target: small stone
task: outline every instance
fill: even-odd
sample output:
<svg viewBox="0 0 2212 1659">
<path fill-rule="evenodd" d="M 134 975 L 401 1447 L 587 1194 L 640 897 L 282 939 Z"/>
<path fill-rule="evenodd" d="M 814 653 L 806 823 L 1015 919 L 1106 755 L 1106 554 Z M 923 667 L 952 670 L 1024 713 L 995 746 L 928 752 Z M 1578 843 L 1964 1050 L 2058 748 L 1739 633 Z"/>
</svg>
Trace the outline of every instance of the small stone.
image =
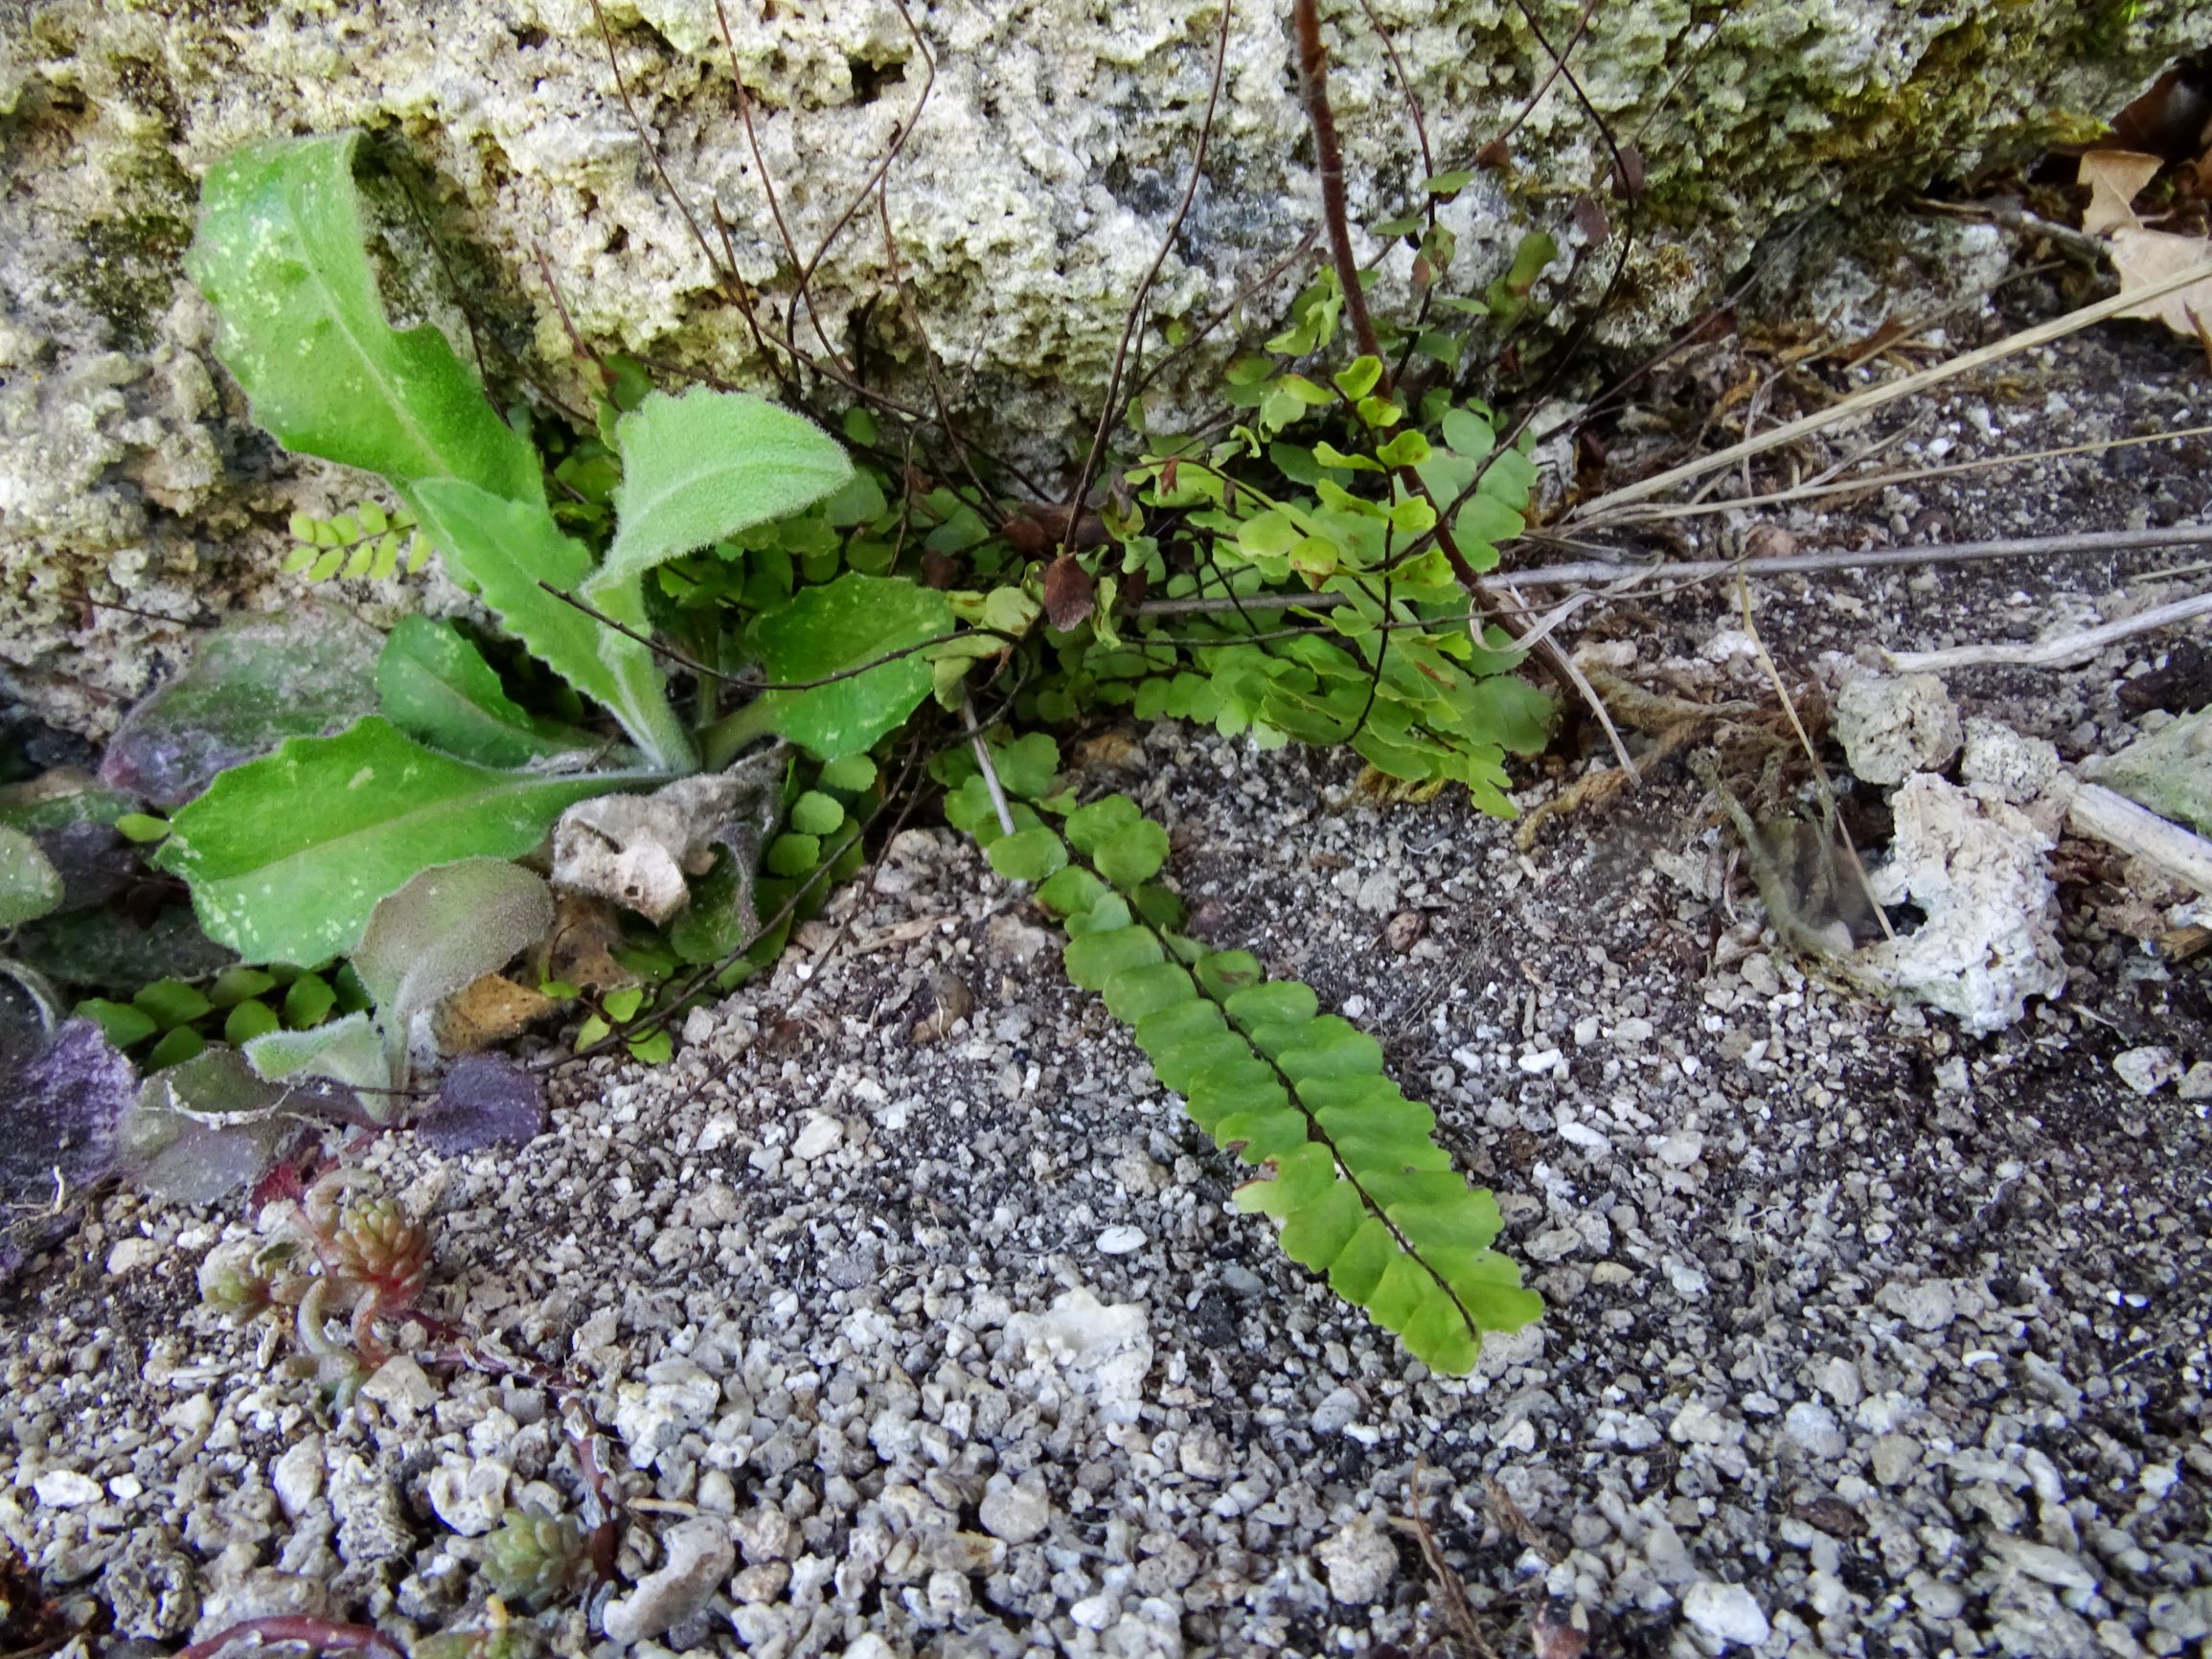
<svg viewBox="0 0 2212 1659">
<path fill-rule="evenodd" d="M 1017 1313 L 1005 1322 L 1008 1357 L 1019 1355 L 1033 1365 L 1056 1365 L 1095 1399 L 1101 1420 L 1111 1425 L 1135 1422 L 1154 1352 L 1145 1309 L 1141 1304 L 1104 1305 L 1088 1290 L 1081 1287 L 1059 1294 L 1045 1313 Z"/>
<path fill-rule="evenodd" d="M 1041 1484 L 1032 1481 L 1016 1484 L 1001 1474 L 992 1476 L 979 1506 L 979 1521 L 987 1533 L 1012 1546 L 1027 1543 L 1044 1532 L 1050 1524 L 1052 1510 L 1050 1500 Z"/>
<path fill-rule="evenodd" d="M 450 1530 L 463 1536 L 475 1537 L 490 1532 L 506 1510 L 506 1490 L 511 1472 L 507 1465 L 494 1459 L 452 1457 L 442 1462 L 424 1483 L 430 1508 Z"/>
<path fill-rule="evenodd" d="M 1148 1239 L 1142 1229 L 1129 1225 L 1122 1224 L 1106 1228 L 1097 1239 L 1097 1248 L 1103 1254 L 1113 1256 L 1129 1254 L 1143 1247 Z"/>
<path fill-rule="evenodd" d="M 839 1145 L 844 1133 L 843 1126 L 837 1118 L 828 1113 L 817 1111 L 810 1114 L 791 1141 L 789 1149 L 792 1156 L 804 1162 L 810 1162 L 826 1155 Z"/>
<path fill-rule="evenodd" d="M 1755 1648 L 1767 1642 L 1771 1630 L 1767 1618 L 1751 1593 L 1740 1585 L 1701 1579 L 1691 1586 L 1682 1599 L 1683 1615 L 1699 1632 L 1722 1644 Z"/>
<path fill-rule="evenodd" d="M 1917 1441 L 1907 1435 L 1890 1434 L 1880 1437 L 1875 1443 L 1869 1464 L 1877 1485 L 1894 1487 L 1903 1484 L 1919 1465 L 1921 1448 Z"/>
<path fill-rule="evenodd" d="M 1069 1607 L 1069 1617 L 1078 1625 L 1093 1631 L 1103 1631 L 1115 1623 L 1119 1616 L 1119 1607 L 1111 1597 L 1102 1594 L 1081 1598 Z"/>
<path fill-rule="evenodd" d="M 1652 1149 L 1660 1162 L 1675 1169 L 1687 1169 L 1701 1156 L 1704 1143 L 1702 1135 L 1697 1131 L 1681 1130 L 1669 1135 L 1658 1141 Z"/>
<path fill-rule="evenodd" d="M 2146 1046 L 2126 1051 L 2114 1057 L 2111 1063 L 2115 1075 L 2137 1095 L 2147 1096 L 2181 1076 L 2181 1070 L 2173 1051 L 2162 1046 Z"/>
<path fill-rule="evenodd" d="M 1975 716 L 1965 720 L 1961 776 L 1968 784 L 1990 788 L 2014 804 L 2025 804 L 2047 792 L 2058 778 L 2060 760 L 2056 747 L 2046 739 L 2023 737 L 2002 723 Z"/>
<path fill-rule="evenodd" d="M 1840 1456 L 1846 1446 L 1846 1440 L 1829 1407 L 1816 1401 L 1800 1401 L 1790 1407 L 1786 1415 L 1784 1425 L 1786 1433 L 1810 1455 L 1817 1459 L 1828 1460 Z"/>
<path fill-rule="evenodd" d="M 271 1568 L 256 1568 L 208 1595 L 193 1636 L 201 1641 L 237 1624 L 262 1619 L 328 1616 L 331 1604 L 329 1588 L 322 1580 Z"/>
<path fill-rule="evenodd" d="M 1026 966 L 1045 950 L 1051 943 L 1051 936 L 1043 929 L 1012 913 L 1002 913 L 986 923 L 984 938 L 986 953 L 1007 966 Z"/>
<path fill-rule="evenodd" d="M 2099 1580 L 2096 1572 L 2081 1557 L 2065 1550 L 2011 1535 L 1999 1534 L 1990 1539 L 1991 1552 L 2016 1571 L 2062 1590 L 2094 1591 Z"/>
<path fill-rule="evenodd" d="M 105 1272 L 111 1276 L 125 1274 L 161 1259 L 165 1248 L 155 1239 L 135 1236 L 121 1239 L 111 1248 L 105 1261 Z"/>
<path fill-rule="evenodd" d="M 1958 716 L 1941 680 L 1929 673 L 1900 676 L 1860 675 L 1847 680 L 1837 693 L 1833 712 L 1833 730 L 1841 743 L 1853 774 L 1871 784 L 1896 784 L 1913 772 L 1940 770 L 1959 749 L 1962 734 Z"/>
<path fill-rule="evenodd" d="M 271 1471 L 271 1486 L 287 1516 L 296 1520 L 314 1505 L 322 1491 L 325 1470 L 324 1443 L 321 1435 L 308 1435 L 289 1447 L 276 1460 Z"/>
<path fill-rule="evenodd" d="M 1358 1420 L 1363 1405 L 1357 1394 L 1348 1387 L 1339 1387 L 1327 1396 L 1311 1416 L 1311 1427 L 1315 1433 L 1326 1435 L 1337 1433 Z"/>
<path fill-rule="evenodd" d="M 1879 1297 L 1881 1305 L 1896 1312 L 1916 1329 L 1930 1332 L 1946 1329 L 1956 1317 L 1956 1292 L 1949 1281 L 1937 1279 L 1911 1285 L 1890 1284 Z"/>
<path fill-rule="evenodd" d="M 1702 1398 L 1693 1398 L 1678 1411 L 1669 1427 L 1669 1437 L 1676 1443 L 1714 1445 L 1742 1439 L 1742 1427 Z"/>
<path fill-rule="evenodd" d="M 1964 1589 L 1959 1585 L 1936 1579 L 1925 1579 L 1912 1585 L 1911 1595 L 1917 1607 L 1931 1620 L 1947 1625 L 1959 1617 L 1964 1610 L 1967 1599 Z"/>
<path fill-rule="evenodd" d="M 702 1515 L 678 1524 L 662 1536 L 665 1564 L 643 1579 L 629 1594 L 609 1603 L 604 1613 L 603 1627 L 608 1639 L 626 1647 L 660 1634 L 704 1608 L 735 1566 L 736 1554 L 725 1520 Z"/>
<path fill-rule="evenodd" d="M 1379 871 L 1360 881 L 1353 900 L 1359 910 L 1373 915 L 1387 916 L 1398 910 L 1400 883 L 1396 875 L 1387 871 Z"/>
<path fill-rule="evenodd" d="M 1331 1596 L 1346 1605 L 1366 1605 L 1381 1597 L 1399 1567 L 1398 1551 L 1368 1517 L 1363 1516 L 1335 1532 L 1313 1551 L 1326 1573 Z"/>
<path fill-rule="evenodd" d="M 1530 1260 L 1546 1263 L 1556 1261 L 1574 1252 L 1584 1243 L 1581 1233 L 1574 1227 L 1560 1227 L 1546 1230 L 1528 1241 L 1523 1251 Z"/>
<path fill-rule="evenodd" d="M 732 1581 L 731 1590 L 734 1599 L 742 1602 L 761 1603 L 771 1602 L 781 1598 L 791 1577 L 790 1567 L 782 1561 L 758 1563 L 741 1570 Z"/>
<path fill-rule="evenodd" d="M 2178 1098 L 2185 1101 L 2198 1101 L 2212 1099 L 2212 1061 L 2199 1060 L 2190 1066 L 2180 1079 L 2178 1087 Z"/>
<path fill-rule="evenodd" d="M 1519 1068 L 1523 1073 L 1533 1076 L 1547 1073 L 1560 1064 L 1563 1057 L 1562 1051 L 1556 1048 L 1547 1048 L 1520 1056 L 1517 1062 Z"/>
<path fill-rule="evenodd" d="M 613 1424 L 625 1442 L 631 1462 L 639 1467 L 651 1467 L 661 1452 L 675 1444 L 688 1430 L 703 1425 L 715 1414 L 721 1400 L 720 1384 L 695 1362 L 681 1357 L 659 1361 L 647 1368 L 644 1384 L 625 1383 L 619 1388 Z"/>
<path fill-rule="evenodd" d="M 1812 1380 L 1814 1387 L 1827 1396 L 1837 1407 L 1847 1411 L 1855 1409 L 1864 1397 L 1863 1385 L 1856 1364 L 1837 1355 L 1829 1359 L 1814 1369 Z"/>
<path fill-rule="evenodd" d="M 439 1398 L 438 1390 L 415 1360 L 403 1353 L 386 1360 L 367 1380 L 360 1389 L 360 1398 L 387 1406 L 397 1420 L 403 1422 L 435 1405 Z"/>
<path fill-rule="evenodd" d="M 69 1469 L 55 1469 L 40 1475 L 33 1483 L 33 1489 L 41 1505 L 57 1509 L 78 1508 L 99 1502 L 103 1491 L 98 1483 L 80 1472 Z"/>
</svg>

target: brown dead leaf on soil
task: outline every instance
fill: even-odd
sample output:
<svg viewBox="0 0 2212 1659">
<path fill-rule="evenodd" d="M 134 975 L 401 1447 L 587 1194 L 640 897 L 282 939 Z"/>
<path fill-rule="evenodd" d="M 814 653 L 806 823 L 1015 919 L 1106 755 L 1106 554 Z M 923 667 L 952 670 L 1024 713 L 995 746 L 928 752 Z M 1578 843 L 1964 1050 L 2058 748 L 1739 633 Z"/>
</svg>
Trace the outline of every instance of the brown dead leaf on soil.
<svg viewBox="0 0 2212 1659">
<path fill-rule="evenodd" d="M 2184 338 L 2202 340 L 2206 324 L 2212 321 L 2212 241 L 2132 225 L 2113 230 L 2109 239 L 2114 267 L 2119 276 L 2123 293 L 2178 278 L 2192 268 L 2202 268 L 2204 280 L 2185 285 L 2121 314 L 2163 323 Z"/>
<path fill-rule="evenodd" d="M 2084 231 L 2106 239 L 2123 294 L 2175 283 L 2200 267 L 2205 272 L 2203 281 L 2183 284 L 2119 314 L 2143 320 L 2162 322 L 2177 334 L 2201 343 L 2212 365 L 2212 240 L 2146 226 L 2134 212 L 2133 200 L 2165 165 L 2159 156 L 2126 150 L 2097 149 L 2081 156 L 2078 177 L 2090 188 L 2091 199 L 2084 216 Z"/>
<path fill-rule="evenodd" d="M 2139 224 L 2132 201 L 2165 165 L 2159 156 L 2125 150 L 2097 149 L 2080 157 L 2078 178 L 2091 190 L 2091 199 L 2084 215 L 2083 230 L 2091 236 L 2108 237 L 2115 228 Z"/>
</svg>

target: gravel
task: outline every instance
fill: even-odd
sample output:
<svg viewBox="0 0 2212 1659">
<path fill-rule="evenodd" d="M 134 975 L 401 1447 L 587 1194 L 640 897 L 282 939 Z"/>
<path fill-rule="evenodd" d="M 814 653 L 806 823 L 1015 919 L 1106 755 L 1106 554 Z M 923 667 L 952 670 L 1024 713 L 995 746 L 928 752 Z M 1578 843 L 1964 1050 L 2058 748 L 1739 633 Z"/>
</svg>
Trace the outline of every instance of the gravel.
<svg viewBox="0 0 2212 1659">
<path fill-rule="evenodd" d="M 447 1160 L 408 1137 L 378 1137 L 354 1156 L 434 1228 L 431 1312 L 477 1345 L 472 1367 L 419 1325 L 341 1416 L 287 1363 L 289 1336 L 198 1307 L 198 1261 L 249 1227 L 221 1211 L 111 1193 L 0 1303 L 0 1526 L 72 1619 L 171 1644 L 280 1611 L 370 1621 L 406 1641 L 482 1619 L 487 1534 L 509 1508 L 593 1513 L 578 1424 L 623 1519 L 614 1583 L 542 1615 L 547 1650 L 857 1656 L 1364 1652 L 1461 1639 L 1411 1520 L 1417 1514 L 1492 1648 L 1629 1655 L 2183 1655 L 2212 1630 L 2212 1447 L 2206 1415 L 2212 1007 L 2200 966 L 2150 951 L 2170 903 L 2079 842 L 2057 852 L 2067 988 L 2003 1031 L 1970 1036 L 1940 1014 L 1853 998 L 1808 972 L 1770 936 L 1699 784 L 1668 763 L 1629 802 L 1555 820 L 1529 850 L 1452 800 L 1385 809 L 1359 796 L 1344 758 L 1251 748 L 1168 725 L 1139 736 L 1130 788 L 1175 831 L 1173 870 L 1204 938 L 1251 949 L 1373 1030 L 1465 1169 L 1492 1187 L 1548 1313 L 1457 1380 L 1430 1375 L 1231 1209 L 1238 1170 L 1195 1131 L 1098 1001 L 1068 987 L 1020 898 L 947 833 L 909 830 L 872 882 L 843 892 L 768 979 L 689 1019 L 668 1066 L 596 1060 L 560 1079 L 549 1134 Z M 1760 636 L 1794 671 L 1879 638 L 1922 647 L 2110 605 L 2132 567 L 2063 557 L 2037 573 L 1899 572 L 1762 590 Z M 2115 691 L 2165 660 L 2154 637 L 2064 674 L 1979 670 L 1950 683 L 1971 739 L 1992 717 L 2074 761 L 2134 729 Z M 1916 485 L 1905 533 L 1995 534 L 2026 508 L 2103 524 L 2114 495 L 2202 508 L 2201 487 L 2114 457 L 2029 467 L 2025 482 Z M 1741 623 L 1727 598 L 1696 593 L 1606 614 L 1588 636 L 1685 693 L 1760 695 L 1757 660 L 1710 644 Z M 2188 413 L 2160 342 L 2084 341 L 2027 370 L 2083 432 Z M 1565 757 L 1519 774 L 1528 806 L 1600 761 Z M 1799 520 L 1804 538 L 1849 533 L 1843 516 Z M 1931 426 L 1980 427 L 1939 403 Z"/>
</svg>

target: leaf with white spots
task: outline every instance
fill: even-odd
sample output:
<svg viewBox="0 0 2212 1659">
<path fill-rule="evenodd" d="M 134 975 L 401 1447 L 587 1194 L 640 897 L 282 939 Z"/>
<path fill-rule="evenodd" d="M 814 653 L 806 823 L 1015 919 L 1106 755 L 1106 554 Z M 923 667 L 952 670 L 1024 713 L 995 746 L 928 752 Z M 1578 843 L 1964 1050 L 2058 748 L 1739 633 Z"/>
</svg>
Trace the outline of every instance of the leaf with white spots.
<svg viewBox="0 0 2212 1659">
<path fill-rule="evenodd" d="M 659 773 L 627 772 L 564 777 L 490 769 L 439 754 L 407 739 L 387 721 L 372 716 L 333 739 L 292 739 L 269 757 L 226 772 L 175 817 L 157 862 L 189 882 L 203 929 L 251 963 L 285 961 L 310 966 L 353 949 L 378 901 L 431 866 L 469 857 L 513 858 L 534 849 L 562 809 L 582 798 L 659 782 Z"/>
</svg>

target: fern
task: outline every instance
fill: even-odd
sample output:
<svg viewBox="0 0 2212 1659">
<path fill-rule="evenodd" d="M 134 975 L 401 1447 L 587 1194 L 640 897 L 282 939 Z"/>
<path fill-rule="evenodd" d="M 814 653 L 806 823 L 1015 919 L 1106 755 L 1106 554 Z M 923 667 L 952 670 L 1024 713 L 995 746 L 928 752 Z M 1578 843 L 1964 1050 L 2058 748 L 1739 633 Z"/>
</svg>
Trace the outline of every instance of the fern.
<svg viewBox="0 0 2212 1659">
<path fill-rule="evenodd" d="M 376 502 L 364 501 L 358 509 L 325 519 L 304 512 L 292 513 L 287 528 L 295 545 L 285 555 L 281 568 L 318 583 L 331 579 L 385 580 L 397 574 L 402 563 L 410 575 L 420 570 L 429 556 L 429 545 L 420 536 L 414 516 L 403 508 L 389 511 Z"/>
<path fill-rule="evenodd" d="M 1321 1013 L 1315 992 L 1298 981 L 1269 980 L 1248 951 L 1211 951 L 1180 933 L 1180 901 L 1155 879 L 1168 854 L 1168 833 L 1119 793 L 1079 807 L 1037 778 L 1049 740 L 1034 734 L 1002 753 L 997 770 L 1011 794 L 1015 831 L 1006 833 L 972 761 L 947 799 L 946 818 L 977 840 L 1001 876 L 1038 883 L 1035 898 L 1065 927 L 1064 967 L 1074 984 L 1103 996 L 1109 1012 L 1129 1025 L 1162 1082 L 1183 1098 L 1192 1120 L 1221 1147 L 1263 1173 L 1237 1190 L 1238 1208 L 1275 1219 L 1285 1252 L 1363 1310 L 1433 1370 L 1457 1375 L 1472 1368 L 1484 1332 L 1516 1330 L 1540 1314 L 1540 1299 L 1521 1286 L 1517 1266 L 1491 1248 L 1502 1222 L 1492 1193 L 1469 1187 L 1434 1136 L 1436 1117 L 1386 1077 L 1380 1043 L 1338 1016 Z M 1047 824 L 1045 814 L 1064 814 L 1064 834 Z"/>
</svg>

